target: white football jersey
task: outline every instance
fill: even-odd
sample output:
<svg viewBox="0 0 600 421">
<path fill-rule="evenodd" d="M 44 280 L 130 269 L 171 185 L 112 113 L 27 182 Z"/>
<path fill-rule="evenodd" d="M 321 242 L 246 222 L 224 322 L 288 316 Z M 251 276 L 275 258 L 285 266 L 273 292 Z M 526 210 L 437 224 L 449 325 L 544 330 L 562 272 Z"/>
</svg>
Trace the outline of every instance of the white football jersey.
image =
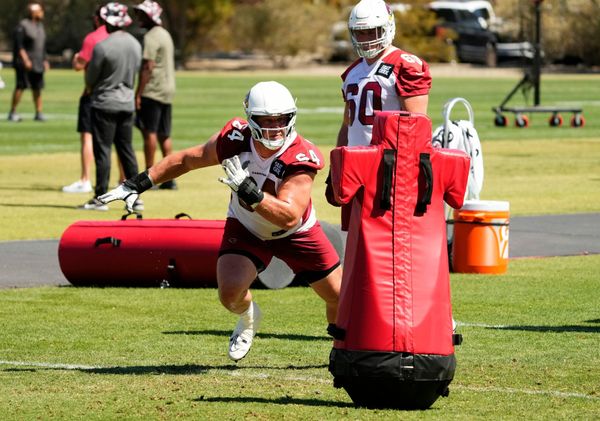
<svg viewBox="0 0 600 421">
<path fill-rule="evenodd" d="M 220 161 L 238 154 L 241 163 L 262 190 L 267 193 L 276 196 L 280 186 L 284 179 L 295 172 L 303 171 L 316 172 L 324 167 L 324 158 L 316 146 L 296 133 L 290 137 L 276 154 L 266 159 L 261 158 L 255 149 L 250 130 L 245 120 L 235 118 L 231 120 L 221 131 L 217 140 L 217 153 Z M 285 230 L 267 220 L 239 200 L 237 193 L 232 192 L 227 216 L 238 219 L 248 230 L 262 240 L 270 240 L 285 237 L 294 233 L 309 230 L 317 221 L 315 210 L 311 201 L 297 225 L 289 230 Z"/>
<path fill-rule="evenodd" d="M 416 56 L 392 46 L 388 53 L 374 63 L 369 65 L 365 59 L 356 60 L 342 75 L 342 93 L 349 110 L 348 141 L 348 146 L 370 145 L 374 120 L 376 111 L 401 111 L 401 97 L 408 97 L 428 94 L 431 86 L 431 77 L 428 64 Z"/>
</svg>

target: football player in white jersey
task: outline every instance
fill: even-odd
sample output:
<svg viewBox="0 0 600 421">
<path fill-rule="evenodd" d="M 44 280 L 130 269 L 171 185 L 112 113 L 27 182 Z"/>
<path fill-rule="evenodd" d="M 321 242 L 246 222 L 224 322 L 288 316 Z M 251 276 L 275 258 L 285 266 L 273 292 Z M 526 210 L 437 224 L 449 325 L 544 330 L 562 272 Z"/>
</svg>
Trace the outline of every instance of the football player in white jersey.
<svg viewBox="0 0 600 421">
<path fill-rule="evenodd" d="M 381 0 L 362 0 L 352 9 L 349 19 L 348 26 L 354 48 L 359 57 L 342 75 L 342 92 L 345 103 L 344 119 L 338 137 L 337 146 L 353 146 L 370 144 L 375 112 L 401 110 L 418 113 L 427 114 L 428 96 L 431 85 L 431 77 L 428 64 L 419 58 L 392 45 L 395 33 L 395 21 L 393 13 L 387 4 Z"/>
<path fill-rule="evenodd" d="M 155 185 L 175 178 L 194 169 L 221 164 L 226 174 L 219 180 L 231 188 L 231 198 L 217 265 L 217 278 L 220 300 L 224 307 L 240 317 L 230 338 L 228 354 L 232 360 L 238 361 L 248 353 L 262 316 L 258 305 L 253 301 L 250 286 L 260 271 L 267 267 L 273 255 L 284 261 L 294 271 L 297 280 L 306 281 L 325 302 L 328 330 L 335 325 L 341 280 L 341 269 L 338 255 L 317 221 L 311 198 L 311 190 L 315 175 L 324 165 L 323 157 L 317 147 L 296 132 L 295 125 L 297 108 L 294 99 L 286 87 L 274 81 L 257 83 L 249 92 L 244 102 L 247 119 L 234 118 L 204 144 L 171 154 L 155 165 L 99 198 L 104 204 L 119 199 L 125 201 L 129 212 L 139 194 Z"/>
<path fill-rule="evenodd" d="M 393 13 L 387 4 L 382 0 L 361 0 L 352 10 L 349 19 L 348 26 L 354 48 L 359 58 L 350 65 L 342 75 L 342 93 L 345 104 L 343 120 L 337 139 L 337 146 L 365 146 L 371 144 L 372 128 L 376 111 L 391 111 L 402 110 L 410 112 L 427 114 L 428 97 L 431 86 L 431 77 L 428 64 L 418 57 L 392 45 L 395 33 L 395 21 Z M 343 206 L 341 213 L 341 222 L 342 230 L 346 230 L 350 215 L 350 206 Z M 326 182 L 326 199 L 332 205 L 339 206 L 334 199 L 329 176 Z"/>
</svg>

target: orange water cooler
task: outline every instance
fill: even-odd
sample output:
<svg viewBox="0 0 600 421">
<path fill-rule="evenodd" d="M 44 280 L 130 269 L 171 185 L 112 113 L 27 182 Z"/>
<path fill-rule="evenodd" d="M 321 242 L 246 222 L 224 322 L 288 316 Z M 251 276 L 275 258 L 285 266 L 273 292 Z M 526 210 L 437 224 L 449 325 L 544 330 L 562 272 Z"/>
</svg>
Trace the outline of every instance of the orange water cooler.
<svg viewBox="0 0 600 421">
<path fill-rule="evenodd" d="M 470 200 L 465 202 L 462 208 L 454 211 L 454 237 L 452 251 L 452 264 L 454 272 L 463 273 L 475 273 L 498 274 L 505 273 L 508 265 L 509 251 L 509 201 L 494 201 Z"/>
</svg>

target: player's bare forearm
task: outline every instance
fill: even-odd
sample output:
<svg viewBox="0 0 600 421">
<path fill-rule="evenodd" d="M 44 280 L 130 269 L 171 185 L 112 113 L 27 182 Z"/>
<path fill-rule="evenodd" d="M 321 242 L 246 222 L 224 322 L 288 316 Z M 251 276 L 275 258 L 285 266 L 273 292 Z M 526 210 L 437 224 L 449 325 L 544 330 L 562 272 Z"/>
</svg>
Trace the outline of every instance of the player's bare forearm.
<svg viewBox="0 0 600 421">
<path fill-rule="evenodd" d="M 427 114 L 428 102 L 428 95 L 418 95 L 420 96 L 407 97 L 403 97 L 402 100 L 404 110 L 412 113 L 416 113 Z"/>
<path fill-rule="evenodd" d="M 170 154 L 149 169 L 149 175 L 153 182 L 157 184 L 176 178 L 190 171 L 197 169 L 219 164 L 218 157 L 216 151 L 216 135 L 213 135 L 205 144 L 196 146 Z"/>
<path fill-rule="evenodd" d="M 344 146 L 348 146 L 348 127 L 350 123 L 350 110 L 347 102 L 345 105 L 342 124 L 338 133 L 336 145 L 337 147 Z"/>
<path fill-rule="evenodd" d="M 343 146 L 347 146 L 348 142 L 348 127 L 346 123 L 343 123 L 338 133 L 336 145 L 338 147 Z"/>
<path fill-rule="evenodd" d="M 254 210 L 267 220 L 272 223 L 282 228 L 287 230 L 296 226 L 309 205 L 313 181 L 315 174 L 306 172 L 294 175 L 285 180 L 280 187 L 277 196 L 265 192 L 263 199 Z"/>
</svg>

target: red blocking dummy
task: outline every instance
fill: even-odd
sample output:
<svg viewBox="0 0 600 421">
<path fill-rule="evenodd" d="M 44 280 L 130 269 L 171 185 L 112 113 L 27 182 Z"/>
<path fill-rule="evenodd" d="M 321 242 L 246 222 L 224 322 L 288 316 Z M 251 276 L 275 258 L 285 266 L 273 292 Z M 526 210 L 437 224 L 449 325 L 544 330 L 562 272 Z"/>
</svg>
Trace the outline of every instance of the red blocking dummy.
<svg viewBox="0 0 600 421">
<path fill-rule="evenodd" d="M 126 286 L 131 287 L 158 286 L 165 280 L 170 286 L 181 287 L 190 287 L 217 286 L 216 277 L 216 262 L 225 224 L 225 220 L 151 219 L 128 219 L 117 221 L 78 221 L 67 227 L 60 240 L 58 254 L 61 269 L 67 280 L 75 286 Z"/>
<path fill-rule="evenodd" d="M 337 387 L 344 387 L 354 402 L 360 406 L 387 408 L 428 408 L 439 396 L 446 395 L 455 370 L 451 304 L 446 243 L 446 232 L 443 201 L 458 209 L 462 205 L 468 177 L 469 157 L 460 151 L 434 149 L 431 144 L 431 121 L 424 115 L 401 112 L 383 112 L 376 115 L 371 146 L 335 148 L 331 153 L 332 184 L 336 200 L 342 204 L 351 203 L 352 211 L 348 232 L 343 279 L 337 323 L 337 335 L 330 357 L 329 369 Z"/>
</svg>

